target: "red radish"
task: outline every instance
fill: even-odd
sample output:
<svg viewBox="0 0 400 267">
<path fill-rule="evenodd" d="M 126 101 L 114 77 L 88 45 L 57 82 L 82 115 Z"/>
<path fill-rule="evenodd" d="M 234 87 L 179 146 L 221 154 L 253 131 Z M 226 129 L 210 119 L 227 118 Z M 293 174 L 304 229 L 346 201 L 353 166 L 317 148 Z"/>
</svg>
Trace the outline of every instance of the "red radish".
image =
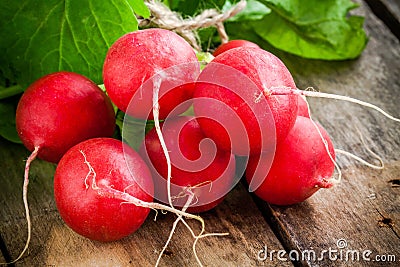
<svg viewBox="0 0 400 267">
<path fill-rule="evenodd" d="M 302 116 L 305 117 L 310 118 L 310 116 L 309 105 L 308 105 L 306 97 L 301 95 L 299 96 L 298 97 L 298 116 Z"/>
<path fill-rule="evenodd" d="M 221 44 L 218 48 L 214 51 L 213 56 L 216 56 L 215 57 L 224 52 L 231 49 L 239 47 L 253 47 L 258 48 L 260 47 L 256 44 L 252 42 L 245 40 L 231 40 L 226 43 Z"/>
<path fill-rule="evenodd" d="M 219 204 L 234 185 L 235 167 L 235 158 L 231 153 L 217 149 L 212 141 L 204 136 L 195 118 L 187 116 L 183 116 L 165 120 L 161 125 L 162 132 L 172 165 L 171 178 L 171 195 L 173 199 L 174 206 L 183 207 L 188 199 L 188 194 L 194 193 L 194 202 L 190 204 L 188 211 L 193 212 L 201 212 L 209 210 Z M 139 152 L 148 163 L 153 173 L 153 178 L 157 186 L 156 188 L 155 197 L 164 203 L 168 203 L 167 181 L 168 175 L 167 161 L 162 148 L 155 127 L 151 131 L 146 134 L 144 142 L 141 147 Z"/>
<path fill-rule="evenodd" d="M 174 116 L 183 112 L 190 106 L 189 102 L 184 105 L 179 105 L 192 98 L 193 90 L 193 83 L 199 74 L 200 68 L 195 52 L 189 44 L 182 38 L 174 32 L 157 28 L 134 31 L 121 37 L 110 47 L 105 60 L 103 68 L 103 74 L 104 84 L 111 99 L 116 105 L 120 109 L 131 116 L 143 119 L 152 118 L 152 96 L 154 79 L 147 83 L 146 82 L 155 75 L 159 75 L 161 82 L 159 102 L 160 106 L 160 119 L 166 118 L 171 111 L 174 110 Z M 128 108 L 132 100 L 132 108 Z M 175 109 L 178 105 L 179 109 Z"/>
<path fill-rule="evenodd" d="M 112 136 L 115 128 L 115 114 L 111 103 L 109 99 L 106 95 L 97 85 L 87 78 L 77 73 L 61 71 L 47 75 L 30 85 L 21 98 L 18 105 L 16 113 L 16 125 L 19 136 L 28 150 L 32 151 L 38 148 L 38 157 L 50 162 L 57 163 L 66 151 L 74 145 L 84 140 L 95 137 L 103 137 Z"/>
<path fill-rule="evenodd" d="M 214 58 L 204 69 L 200 75 L 196 86 L 193 103 L 196 116 L 202 129 L 206 135 L 216 142 L 217 146 L 226 150 L 232 149 L 233 153 L 239 155 L 258 154 L 262 151 L 274 149 L 276 142 L 284 139 L 294 124 L 297 114 L 297 96 L 290 95 L 291 89 L 297 88 L 290 73 L 283 63 L 274 55 L 262 49 L 250 47 L 239 47 L 225 52 Z M 276 87 L 288 92 L 288 95 L 271 96 L 271 93 Z M 225 131 L 220 130 L 225 127 Z"/>
<path fill-rule="evenodd" d="M 143 223 L 148 215 L 150 209 L 159 209 L 175 213 L 178 217 L 174 224 L 169 237 L 156 263 L 157 266 L 171 238 L 177 223 L 185 217 L 197 220 L 201 223 L 201 230 L 198 236 L 194 236 L 193 250 L 197 259 L 196 246 L 198 239 L 208 236 L 217 235 L 227 235 L 218 233 L 204 234 L 205 222 L 201 217 L 158 203 L 152 202 L 154 187 L 150 171 L 140 156 L 129 146 L 118 140 L 107 138 L 95 138 L 83 142 L 71 148 L 63 157 L 58 164 L 54 180 L 54 191 L 56 204 L 61 216 L 68 226 L 79 234 L 91 239 L 106 242 L 120 239 L 135 232 Z M 185 224 L 193 234 L 191 227 L 185 223 Z"/>
<path fill-rule="evenodd" d="M 57 167 L 54 179 L 54 194 L 57 207 L 62 218 L 69 227 L 81 235 L 93 240 L 106 241 L 117 240 L 129 235 L 138 229 L 146 219 L 149 209 L 125 202 L 111 193 L 107 194 L 108 188 L 128 194 L 146 202 L 152 202 L 153 183 L 149 169 L 143 160 L 132 148 L 118 140 L 110 138 L 94 138 L 80 143 L 69 150 L 62 158 Z"/>
<path fill-rule="evenodd" d="M 250 190 L 255 192 L 257 196 L 269 203 L 279 205 L 288 205 L 301 202 L 308 198 L 321 188 L 328 188 L 334 185 L 331 178 L 333 174 L 335 166 L 334 162 L 335 154 L 332 143 L 326 131 L 318 124 L 306 117 L 298 116 L 294 126 L 289 133 L 285 140 L 278 144 L 270 170 L 263 165 L 269 166 L 269 155 L 265 154 L 251 156 L 248 163 L 245 176 L 250 185 Z M 328 150 L 327 148 L 324 142 L 327 142 Z"/>
<path fill-rule="evenodd" d="M 71 72 L 61 71 L 44 76 L 30 85 L 20 99 L 16 113 L 16 125 L 17 131 L 23 143 L 32 153 L 26 161 L 23 190 L 23 198 L 28 226 L 28 235 L 26 244 L 22 252 L 14 262 L 21 258 L 28 247 L 30 241 L 31 229 L 27 194 L 29 179 L 29 170 L 31 162 L 37 157 L 47 161 L 56 163 L 69 148 L 84 140 L 95 137 L 112 136 L 115 126 L 115 115 L 111 102 L 104 92 L 94 83 L 84 76 Z"/>
</svg>

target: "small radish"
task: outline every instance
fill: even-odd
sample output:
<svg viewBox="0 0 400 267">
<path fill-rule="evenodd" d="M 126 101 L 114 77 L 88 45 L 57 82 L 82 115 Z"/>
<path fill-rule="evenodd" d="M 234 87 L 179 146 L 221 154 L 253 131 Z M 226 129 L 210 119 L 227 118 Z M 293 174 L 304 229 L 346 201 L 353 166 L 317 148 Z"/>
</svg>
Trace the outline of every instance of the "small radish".
<svg viewBox="0 0 400 267">
<path fill-rule="evenodd" d="M 172 165 L 171 178 L 171 195 L 173 200 L 174 206 L 183 207 L 188 199 L 189 194 L 194 194 L 194 202 L 189 204 L 188 212 L 201 212 L 209 210 L 213 208 L 222 201 L 224 197 L 234 185 L 235 169 L 235 157 L 230 153 L 216 148 L 214 143 L 203 134 L 195 118 L 187 116 L 182 116 L 165 120 L 161 125 L 162 132 Z M 165 156 L 155 128 L 146 134 L 144 142 L 141 147 L 139 152 L 148 163 L 153 174 L 153 178 L 156 186 L 155 198 L 165 203 L 169 203 L 167 188 L 168 168 Z"/>
<path fill-rule="evenodd" d="M 224 52 L 231 49 L 239 47 L 253 47 L 258 48 L 260 47 L 256 44 L 252 42 L 245 40 L 232 40 L 222 44 L 214 51 L 213 56 L 215 57 Z"/>
<path fill-rule="evenodd" d="M 188 100 L 192 98 L 194 87 L 193 83 L 196 79 L 200 71 L 200 65 L 197 59 L 195 52 L 189 44 L 181 37 L 174 32 L 157 28 L 152 28 L 129 33 L 119 38 L 110 48 L 106 56 L 103 68 L 103 74 L 104 84 L 108 94 L 117 107 L 126 113 L 134 117 L 142 119 L 152 119 L 152 102 L 153 84 L 154 80 L 147 81 L 155 75 L 159 75 L 161 82 L 159 101 L 160 107 L 159 115 L 160 119 L 166 118 L 173 109 L 173 115 L 177 115 L 185 111 L 190 105 Z M 186 101 L 185 105 L 179 105 Z M 132 108 L 128 108 L 130 104 Z"/>
<path fill-rule="evenodd" d="M 214 140 L 219 148 L 227 150 L 231 149 L 234 154 L 241 155 L 258 154 L 262 151 L 274 149 L 276 143 L 284 139 L 293 126 L 297 116 L 297 96 L 290 94 L 290 89 L 297 89 L 290 73 L 283 63 L 276 56 L 262 49 L 251 47 L 239 47 L 225 52 L 214 58 L 202 71 L 197 82 L 193 101 L 194 111 L 202 129 L 207 136 Z M 276 87 L 288 92 L 288 95 L 272 96 L 271 93 Z"/>
<path fill-rule="evenodd" d="M 148 208 L 140 207 L 125 201 L 108 192 L 108 188 L 124 193 L 146 202 L 152 202 L 153 183 L 149 169 L 143 160 L 132 148 L 118 140 L 110 138 L 94 138 L 80 143 L 69 150 L 62 158 L 57 167 L 54 179 L 54 194 L 57 207 L 62 218 L 69 227 L 81 235 L 93 240 L 104 241 L 111 241 L 120 239 L 136 231 L 144 222 L 149 212 Z"/>
<path fill-rule="evenodd" d="M 23 194 L 23 199 L 28 226 L 28 236 L 24 249 L 14 262 L 21 258 L 30 243 L 31 228 L 27 195 L 29 179 L 29 170 L 31 162 L 37 157 L 50 162 L 57 163 L 68 149 L 84 140 L 95 137 L 105 137 L 112 136 L 115 128 L 115 114 L 111 102 L 104 92 L 94 83 L 84 76 L 71 72 L 61 71 L 44 76 L 30 85 L 22 96 L 18 104 L 16 114 L 16 126 L 18 134 L 24 145 L 32 153 L 26 161 L 24 177 Z"/>
<path fill-rule="evenodd" d="M 66 151 L 74 145 L 84 140 L 95 137 L 108 136 L 112 136 L 115 128 L 115 116 L 112 105 L 109 99 L 106 95 L 97 85 L 87 78 L 77 73 L 61 71 L 47 75 L 30 85 L 21 98 L 18 105 L 16 113 L 16 126 L 18 134 L 26 148 L 31 151 L 38 150 L 37 157 L 50 162 L 57 163 Z"/>
<path fill-rule="evenodd" d="M 302 116 L 305 117 L 310 118 L 310 115 L 309 106 L 305 96 L 300 96 L 302 95 L 298 96 L 298 116 Z"/>
<path fill-rule="evenodd" d="M 198 261 L 196 250 L 196 244 L 199 239 L 208 236 L 221 236 L 226 234 L 210 233 L 204 234 L 205 228 L 205 221 L 200 217 L 172 207 L 153 202 L 154 184 L 149 169 L 138 153 L 126 144 L 118 140 L 109 138 L 94 138 L 83 142 L 71 148 L 62 158 L 57 167 L 54 180 L 54 194 L 57 207 L 62 218 L 69 227 L 77 233 L 90 239 L 105 242 L 121 239 L 135 232 L 143 223 L 148 215 L 150 209 L 158 209 L 174 213 L 178 216 L 172 228 L 168 239 L 158 258 L 156 266 L 158 266 L 164 251 L 171 239 L 178 221 L 185 222 L 185 226 L 189 228 L 190 232 L 194 233 L 190 226 L 184 221 L 184 217 L 195 219 L 201 223 L 201 230 L 199 234 L 194 236 L 193 251 Z"/>
<path fill-rule="evenodd" d="M 266 154 L 250 156 L 248 163 L 245 176 L 250 185 L 250 190 L 254 192 L 257 196 L 269 203 L 279 205 L 288 205 L 301 202 L 308 198 L 321 188 L 328 188 L 334 185 L 334 181 L 332 178 L 335 166 L 334 160 L 335 154 L 332 143 L 326 131 L 318 124 L 313 122 L 309 117 L 298 116 L 295 124 L 284 141 L 278 143 L 271 167 L 269 169 L 270 161 L 270 157 Z"/>
</svg>

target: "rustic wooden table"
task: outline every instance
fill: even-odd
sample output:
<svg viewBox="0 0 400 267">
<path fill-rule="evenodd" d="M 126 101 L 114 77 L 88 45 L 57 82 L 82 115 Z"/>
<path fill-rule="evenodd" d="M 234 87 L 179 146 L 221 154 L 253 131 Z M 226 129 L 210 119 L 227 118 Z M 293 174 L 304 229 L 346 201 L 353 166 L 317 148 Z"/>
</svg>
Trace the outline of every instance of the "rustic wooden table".
<svg viewBox="0 0 400 267">
<path fill-rule="evenodd" d="M 266 204 L 248 193 L 244 183 L 239 183 L 222 204 L 215 209 L 202 215 L 205 220 L 208 232 L 229 232 L 227 237 L 213 237 L 202 239 L 198 244 L 198 255 L 205 266 L 400 266 L 400 124 L 387 119 L 377 112 L 353 104 L 321 99 L 310 99 L 312 114 L 329 132 L 336 147 L 372 159 L 365 149 L 356 130 L 358 128 L 371 148 L 380 155 L 387 167 L 383 170 L 373 170 L 339 154 L 338 160 L 344 176 L 340 184 L 330 189 L 320 191 L 303 203 L 287 207 L 279 207 Z M 29 197 L 33 227 L 33 234 L 28 253 L 15 265 L 22 266 L 149 266 L 154 265 L 168 235 L 175 217 L 171 214 L 160 214 L 154 222 L 154 212 L 136 233 L 118 242 L 108 243 L 93 242 L 79 236 L 66 227 L 59 216 L 53 198 L 52 179 L 56 166 L 36 159 L 31 168 L 31 178 Z M 313 87 L 320 91 L 351 96 L 376 104 L 395 116 L 400 117 L 400 52 L 399 37 L 400 3 L 396 0 L 369 1 L 361 2 L 357 13 L 366 16 L 365 28 L 370 38 L 367 48 L 359 59 L 345 62 L 331 62 L 308 60 L 277 52 L 293 74 L 299 88 Z M 26 237 L 26 223 L 21 196 L 22 178 L 25 160 L 29 153 L 23 146 L 10 143 L 0 139 L 0 262 L 9 261 L 17 257 L 23 247 Z M 161 266 L 196 266 L 196 261 L 192 252 L 193 239 L 185 227 L 180 224 L 161 262 Z M 290 261 L 289 256 L 299 256 L 299 261 Z M 380 18 L 373 13 L 366 2 L 370 3 Z"/>
</svg>

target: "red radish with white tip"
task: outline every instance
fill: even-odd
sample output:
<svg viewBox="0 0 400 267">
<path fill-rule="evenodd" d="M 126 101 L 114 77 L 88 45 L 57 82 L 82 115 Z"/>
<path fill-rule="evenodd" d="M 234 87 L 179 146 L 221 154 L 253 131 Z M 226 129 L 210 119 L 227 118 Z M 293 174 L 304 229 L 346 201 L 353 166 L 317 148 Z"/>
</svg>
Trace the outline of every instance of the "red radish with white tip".
<svg viewBox="0 0 400 267">
<path fill-rule="evenodd" d="M 105 93 L 91 80 L 77 73 L 60 71 L 42 77 L 29 86 L 22 96 L 18 104 L 16 114 L 16 126 L 18 134 L 23 143 L 32 153 L 26 161 L 23 190 L 23 198 L 28 226 L 28 236 L 26 244 L 22 252 L 14 262 L 21 258 L 28 247 L 31 234 L 31 229 L 27 194 L 29 179 L 29 170 L 31 162 L 37 157 L 50 162 L 57 163 L 66 151 L 83 140 L 95 137 L 108 137 L 113 135 L 115 126 L 115 114 L 111 102 Z"/>
<path fill-rule="evenodd" d="M 279 205 L 288 205 L 301 202 L 308 198 L 321 188 L 328 188 L 334 185 L 334 180 L 332 177 L 335 167 L 335 152 L 331 141 L 326 131 L 318 124 L 313 122 L 309 117 L 298 116 L 295 124 L 284 141 L 279 143 L 276 149 L 271 168 L 267 170 L 264 165 L 270 166 L 269 155 L 255 155 L 249 158 L 245 176 L 250 186 L 250 190 L 254 192 L 257 196 L 269 203 Z"/>
<path fill-rule="evenodd" d="M 194 253 L 197 259 L 195 247 L 198 239 L 212 235 L 226 235 L 222 233 L 212 233 L 204 234 L 205 228 L 205 221 L 200 217 L 161 203 L 153 202 L 154 184 L 148 167 L 138 153 L 126 144 L 118 140 L 109 138 L 94 138 L 83 142 L 71 148 L 62 158 L 57 167 L 54 182 L 54 194 L 57 207 L 62 218 L 69 227 L 77 233 L 90 239 L 105 242 L 121 239 L 135 232 L 143 223 L 148 215 L 150 209 L 157 210 L 162 210 L 174 213 L 179 216 L 173 226 L 185 217 L 197 220 L 201 223 L 201 232 L 195 239 L 193 246 Z M 170 240 L 175 228 L 172 228 L 169 238 L 160 254 L 156 264 L 157 266 L 164 251 Z M 193 232 L 189 224 L 185 225 Z"/>
<path fill-rule="evenodd" d="M 80 143 L 69 150 L 62 158 L 57 167 L 54 179 L 54 194 L 57 207 L 62 218 L 69 227 L 81 235 L 93 240 L 105 242 L 118 240 L 135 232 L 143 223 L 148 215 L 150 209 L 134 205 L 118 197 L 116 192 L 127 194 L 147 203 L 153 201 L 153 183 L 150 171 L 140 156 L 129 146 L 118 140 L 110 138 L 94 138 Z"/>
</svg>

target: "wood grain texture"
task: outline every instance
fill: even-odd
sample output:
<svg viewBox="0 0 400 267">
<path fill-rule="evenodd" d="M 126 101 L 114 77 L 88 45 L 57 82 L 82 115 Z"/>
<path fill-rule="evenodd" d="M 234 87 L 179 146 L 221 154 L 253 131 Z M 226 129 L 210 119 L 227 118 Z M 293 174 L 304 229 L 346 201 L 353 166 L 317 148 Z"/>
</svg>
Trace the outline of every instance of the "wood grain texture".
<svg viewBox="0 0 400 267">
<path fill-rule="evenodd" d="M 6 259 L 1 253 L 0 255 L 0 263 L 4 263 L 8 261 Z"/>
<path fill-rule="evenodd" d="M 346 240 L 348 246 L 341 251 L 356 250 L 360 253 L 365 250 L 372 250 L 371 259 L 377 255 L 395 255 L 397 261 L 393 263 L 386 262 L 384 266 L 397 266 L 400 259 L 400 188 L 395 186 L 393 181 L 400 178 L 400 124 L 387 119 L 377 112 L 348 103 L 323 99 L 310 99 L 312 116 L 322 124 L 330 134 L 336 147 L 356 154 L 371 161 L 374 160 L 364 148 L 356 129 L 360 130 L 369 147 L 379 154 L 386 165 L 386 169 L 379 171 L 364 167 L 352 160 L 339 155 L 338 160 L 343 172 L 343 178 L 340 184 L 328 190 L 322 190 L 303 203 L 288 207 L 269 206 L 258 200 L 259 205 L 264 212 L 286 248 L 300 253 L 314 250 L 319 257 L 322 250 L 338 249 L 336 242 L 341 239 Z M 366 16 L 366 30 L 371 39 L 359 60 L 344 62 L 330 62 L 310 61 L 283 54 L 281 56 L 293 74 L 299 88 L 311 87 L 320 91 L 350 96 L 376 104 L 399 118 L 400 86 L 400 70 L 399 66 L 400 54 L 399 41 L 391 33 L 384 24 L 375 17 L 366 6 L 356 11 Z M 353 264 L 357 266 L 382 266 L 382 263 L 369 261 L 331 260 L 326 254 L 322 260 L 308 259 L 300 260 L 299 264 L 305 266 L 349 266 Z"/>
<path fill-rule="evenodd" d="M 29 194 L 32 222 L 32 239 L 29 249 L 29 253 L 15 265 L 20 266 L 153 266 L 167 238 L 175 217 L 171 214 L 158 214 L 157 221 L 152 221 L 156 213 L 151 213 L 147 221 L 136 233 L 118 242 L 107 243 L 93 242 L 76 234 L 63 223 L 57 212 L 53 198 L 52 181 L 55 165 L 39 160 L 35 160 L 31 167 Z M 204 238 L 198 242 L 197 250 L 200 258 L 205 266 L 212 266 L 216 263 L 226 266 L 247 266 L 257 264 L 257 252 L 267 243 L 279 249 L 283 248 L 266 222 L 242 184 L 239 184 L 229 195 L 223 203 L 214 210 L 202 215 L 206 222 L 207 232 L 227 232 L 230 236 Z M 0 232 L 11 258 L 16 258 L 22 249 L 26 239 L 26 224 L 22 202 L 22 178 L 24 166 L 24 159 L 28 156 L 28 152 L 20 145 L 13 144 L 1 139 L 0 144 L 0 169 L 5 170 L 0 175 L 0 201 L 1 205 L 0 216 Z M 180 224 L 161 262 L 161 266 L 197 266 L 192 249 L 192 244 L 194 240 L 187 229 Z M 188 221 L 195 231 L 199 231 L 199 224 L 194 221 Z M 281 262 L 273 261 L 267 266 L 281 266 Z M 292 266 L 289 262 L 284 266 Z"/>
<path fill-rule="evenodd" d="M 393 15 L 396 16 L 397 20 L 400 21 L 400 2 L 396 0 L 380 0 L 384 3 L 385 3 L 392 12 Z"/>
<path fill-rule="evenodd" d="M 371 250 L 370 258 L 380 255 L 395 255 L 398 263 L 400 259 L 400 164 L 400 124 L 390 121 L 377 112 L 348 103 L 323 99 L 310 99 L 312 116 L 322 124 L 330 134 L 336 147 L 352 152 L 374 162 L 364 147 L 357 132 L 358 128 L 371 148 L 381 156 L 387 167 L 383 170 L 373 170 L 343 156 L 338 156 L 338 162 L 343 172 L 342 182 L 333 188 L 320 191 L 303 203 L 287 207 L 271 206 L 247 194 L 244 184 L 239 184 L 215 210 L 203 214 L 208 232 L 229 232 L 228 237 L 212 237 L 200 240 L 197 249 L 200 259 L 207 266 L 292 266 L 290 262 L 277 259 L 277 251 L 286 248 L 286 260 L 291 249 L 307 256 L 314 250 L 317 258 L 323 250 L 336 249 L 338 240 L 345 240 L 348 245 L 341 252 L 361 253 L 366 250 Z M 32 164 L 29 197 L 33 227 L 33 234 L 29 252 L 16 266 L 153 266 L 168 235 L 175 217 L 171 214 L 159 214 L 154 222 L 154 212 L 136 233 L 118 242 L 106 243 L 93 242 L 77 235 L 64 224 L 58 214 L 53 198 L 52 179 L 56 165 L 37 160 Z M 370 38 L 366 49 L 359 59 L 351 61 L 331 62 L 304 59 L 273 50 L 285 62 L 292 73 L 299 88 L 312 87 L 316 90 L 350 96 L 376 104 L 390 113 L 399 117 L 400 89 L 400 48 L 399 41 L 380 20 L 375 17 L 364 3 L 361 8 L 353 12 L 366 16 L 366 29 Z M 29 153 L 20 145 L 14 145 L 0 138 L 0 234 L 4 242 L 0 262 L 4 261 L 3 254 L 9 254 L 10 258 L 16 258 L 23 247 L 26 237 L 26 225 L 22 201 L 22 188 L 24 161 Z M 187 229 L 180 224 L 161 262 L 161 266 L 197 266 L 191 247 L 193 239 Z M 300 266 L 395 266 L 399 264 L 387 262 L 332 260 L 325 254 L 322 260 L 304 259 L 294 263 Z M 258 251 L 266 248 L 269 253 L 274 249 L 273 259 L 257 260 Z M 197 230 L 198 222 L 188 221 Z M 394 0 L 381 0 L 393 6 Z"/>
<path fill-rule="evenodd" d="M 366 0 L 366 1 L 376 15 L 382 20 L 398 39 L 400 39 L 400 2 L 397 0 Z"/>
</svg>

